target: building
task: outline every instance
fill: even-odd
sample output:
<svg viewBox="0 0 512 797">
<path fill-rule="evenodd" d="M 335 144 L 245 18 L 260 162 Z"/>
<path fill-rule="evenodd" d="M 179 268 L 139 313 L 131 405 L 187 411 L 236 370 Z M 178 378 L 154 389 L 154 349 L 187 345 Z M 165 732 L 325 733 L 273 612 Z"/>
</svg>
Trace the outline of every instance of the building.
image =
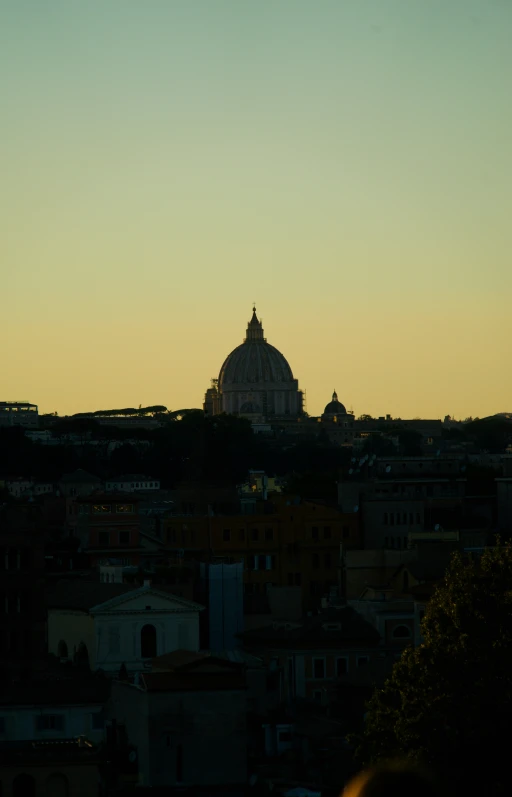
<svg viewBox="0 0 512 797">
<path fill-rule="evenodd" d="M 0 402 L 0 427 L 8 427 L 19 426 L 31 429 L 37 429 L 39 425 L 38 409 L 37 405 L 26 402 L 13 401 L 15 402 Z"/>
<path fill-rule="evenodd" d="M 196 516 L 187 517 L 175 515 L 162 519 L 161 528 L 162 548 L 170 555 L 184 559 L 204 557 L 206 554 L 227 563 L 243 562 L 244 594 L 263 593 L 272 586 L 301 586 L 304 611 L 319 607 L 324 596 L 339 588 L 340 578 L 340 543 L 349 548 L 359 548 L 359 514 L 340 512 L 338 508 L 311 501 L 301 501 L 292 496 L 277 494 L 267 502 L 253 498 L 255 513 Z"/>
<path fill-rule="evenodd" d="M 72 507 L 76 514 L 73 520 L 76 535 L 80 540 L 82 549 L 89 557 L 90 564 L 94 568 L 103 564 L 107 564 L 109 559 L 116 558 L 122 566 L 135 566 L 139 564 L 142 551 L 140 536 L 140 520 L 138 510 L 139 504 L 137 496 L 124 493 L 103 493 L 97 492 L 88 496 L 79 498 Z"/>
<path fill-rule="evenodd" d="M 82 469 L 78 469 L 70 474 L 64 474 L 59 481 L 59 489 L 63 496 L 72 498 L 89 496 L 93 493 L 102 489 L 103 484 L 100 478 Z"/>
<path fill-rule="evenodd" d="M 348 412 L 343 404 L 339 401 L 336 391 L 334 391 L 331 400 L 326 406 L 320 420 L 323 429 L 332 443 L 338 445 L 352 445 L 354 440 L 355 432 L 354 426 L 355 424 L 353 412 Z"/>
<path fill-rule="evenodd" d="M 254 306 L 252 318 L 248 324 L 245 340 L 229 354 L 220 369 L 218 380 L 214 380 L 205 397 L 204 409 L 210 416 L 223 412 L 246 417 L 255 422 L 275 418 L 299 418 L 303 413 L 303 395 L 287 361 L 280 351 L 268 343 L 264 335 L 262 323 L 258 318 Z"/>
<path fill-rule="evenodd" d="M 98 788 L 101 783 L 102 759 L 100 750 L 84 737 L 79 738 L 35 740 L 17 742 L 0 742 L 0 787 L 3 797 L 38 797 L 43 794 L 49 797 L 65 797 L 69 795 L 76 797 L 87 797 L 98 794 Z"/>
<path fill-rule="evenodd" d="M 8 679 L 29 676 L 42 665 L 46 650 L 45 641 L 46 626 L 44 580 L 44 522 L 41 507 L 33 503 L 21 503 L 0 507 L 0 608 L 0 665 L 3 677 Z"/>
<path fill-rule="evenodd" d="M 47 495 L 54 492 L 54 484 L 46 482 L 35 482 L 30 479 L 24 479 L 20 478 L 18 479 L 5 481 L 3 484 L 10 494 L 12 496 L 16 498 L 34 498 L 43 495 Z"/>
<path fill-rule="evenodd" d="M 130 585 L 79 581 L 62 581 L 57 583 L 48 598 L 48 650 L 61 659 L 87 659 L 92 670 L 100 669 L 108 673 L 117 674 L 124 663 L 129 672 L 141 671 L 153 657 L 179 649 L 195 651 L 199 650 L 199 614 L 203 607 L 196 603 L 183 599 L 162 588 L 153 588 L 148 581 L 142 587 L 133 589 Z"/>
<path fill-rule="evenodd" d="M 155 491 L 160 489 L 160 480 L 148 477 L 142 474 L 125 474 L 113 479 L 107 480 L 105 484 L 105 490 L 108 492 L 140 492 Z"/>
<path fill-rule="evenodd" d="M 386 548 L 403 549 L 422 541 L 452 541 L 475 545 L 493 529 L 494 499 L 470 495 L 467 487 L 466 464 L 463 458 L 437 456 L 431 457 L 390 457 L 378 459 L 367 456 L 354 465 L 355 472 L 338 483 L 339 507 L 346 512 L 354 512 L 360 514 L 363 546 L 368 549 Z"/>
<path fill-rule="evenodd" d="M 137 684 L 114 681 L 108 715 L 125 729 L 127 738 L 137 751 L 140 786 L 153 787 L 246 785 L 247 779 L 247 737 L 246 722 L 247 704 L 244 665 L 205 653 L 194 653 L 178 650 L 173 653 L 153 660 L 150 671 L 142 673 Z"/>
<path fill-rule="evenodd" d="M 243 598 L 243 566 L 241 562 L 228 564 L 223 562 L 200 562 L 199 567 L 200 577 L 198 587 L 197 598 L 206 607 L 201 616 L 203 631 L 201 647 L 215 651 L 230 650 L 239 647 L 240 643 L 239 635 L 243 632 L 244 625 Z"/>
<path fill-rule="evenodd" d="M 351 607 L 330 609 L 317 615 L 304 616 L 299 619 L 274 619 L 269 625 L 244 632 L 244 648 L 282 671 L 284 695 L 286 700 L 293 702 L 296 698 L 323 704 L 327 701 L 329 685 L 338 678 L 353 675 L 356 671 L 381 654 L 380 646 L 381 638 L 377 630 Z"/>
<path fill-rule="evenodd" d="M 12 685 L 0 695 L 0 742 L 56 741 L 84 737 L 95 744 L 99 744 L 105 739 L 105 705 L 109 697 L 111 680 L 97 676 L 83 675 L 72 677 L 63 677 L 32 681 L 28 683 Z"/>
</svg>

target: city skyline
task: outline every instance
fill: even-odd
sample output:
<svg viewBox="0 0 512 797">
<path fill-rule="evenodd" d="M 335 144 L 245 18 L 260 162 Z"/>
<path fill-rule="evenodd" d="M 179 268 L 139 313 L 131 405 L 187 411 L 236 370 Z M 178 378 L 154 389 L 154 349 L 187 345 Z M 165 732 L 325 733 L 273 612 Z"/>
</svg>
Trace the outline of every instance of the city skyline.
<svg viewBox="0 0 512 797">
<path fill-rule="evenodd" d="M 172 409 L 201 406 L 210 379 L 216 377 L 227 354 L 241 342 L 255 300 L 270 343 L 284 352 L 306 396 L 309 414 L 320 414 L 334 390 L 353 412 L 405 417 L 484 416 L 511 410 L 512 378 L 505 364 L 512 327 L 508 305 L 512 279 L 509 263 L 512 112 L 510 102 L 512 7 L 497 0 L 322 2 L 173 2 L 69 4 L 25 0 L 0 8 L 0 62 L 4 90 L 2 250 L 4 301 L 0 331 L 8 343 L 1 399 L 24 399 L 61 414 L 161 403 Z"/>
</svg>

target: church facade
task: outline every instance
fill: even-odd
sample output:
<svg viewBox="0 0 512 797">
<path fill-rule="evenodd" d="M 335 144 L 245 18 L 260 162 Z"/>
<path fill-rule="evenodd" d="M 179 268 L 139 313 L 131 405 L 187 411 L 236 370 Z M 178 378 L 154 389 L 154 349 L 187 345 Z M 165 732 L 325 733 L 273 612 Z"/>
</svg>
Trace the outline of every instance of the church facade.
<svg viewBox="0 0 512 797">
<path fill-rule="evenodd" d="M 303 394 L 287 360 L 279 350 L 267 342 L 261 322 L 258 318 L 254 306 L 252 317 L 248 324 L 244 341 L 229 354 L 222 365 L 217 379 L 212 380 L 212 385 L 205 395 L 204 411 L 208 414 L 215 415 L 223 412 L 249 418 L 254 421 L 284 418 L 297 419 L 303 415 Z"/>
</svg>

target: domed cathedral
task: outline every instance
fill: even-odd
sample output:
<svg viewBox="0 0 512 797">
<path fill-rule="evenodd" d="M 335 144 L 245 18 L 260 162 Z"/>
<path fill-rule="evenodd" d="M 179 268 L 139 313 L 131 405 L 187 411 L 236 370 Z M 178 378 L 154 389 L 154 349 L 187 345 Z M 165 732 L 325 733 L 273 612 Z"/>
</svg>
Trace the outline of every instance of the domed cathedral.
<svg viewBox="0 0 512 797">
<path fill-rule="evenodd" d="M 336 391 L 334 391 L 331 400 L 326 406 L 320 420 L 331 442 L 340 445 L 351 445 L 355 436 L 354 423 L 354 416 L 352 411 L 347 412 L 345 406 L 339 401 Z"/>
<path fill-rule="evenodd" d="M 345 406 L 340 402 L 339 402 L 337 393 L 334 390 L 331 401 L 327 404 L 325 408 L 322 416 L 322 420 L 332 421 L 336 422 L 339 415 L 340 416 L 346 416 L 347 412 Z"/>
<path fill-rule="evenodd" d="M 281 352 L 267 342 L 261 321 L 257 316 L 254 306 L 252 317 L 248 324 L 244 341 L 228 355 L 222 366 L 217 380 L 212 380 L 212 387 L 206 391 L 204 406 L 205 413 L 214 415 L 222 412 L 247 417 L 254 421 L 276 418 L 299 418 L 303 413 L 303 395 L 287 361 Z"/>
</svg>

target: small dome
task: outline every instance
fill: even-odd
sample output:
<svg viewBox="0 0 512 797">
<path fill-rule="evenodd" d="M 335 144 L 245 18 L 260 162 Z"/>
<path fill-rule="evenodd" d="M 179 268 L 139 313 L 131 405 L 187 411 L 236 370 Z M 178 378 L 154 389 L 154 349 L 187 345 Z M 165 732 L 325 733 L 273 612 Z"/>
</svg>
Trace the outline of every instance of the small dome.
<svg viewBox="0 0 512 797">
<path fill-rule="evenodd" d="M 345 415 L 347 414 L 345 406 L 340 402 L 338 401 L 338 397 L 336 391 L 334 391 L 332 396 L 332 400 L 326 406 L 324 410 L 324 415 Z"/>
<path fill-rule="evenodd" d="M 261 414 L 261 409 L 259 405 L 250 401 L 243 404 L 240 409 L 240 414 Z"/>
</svg>

